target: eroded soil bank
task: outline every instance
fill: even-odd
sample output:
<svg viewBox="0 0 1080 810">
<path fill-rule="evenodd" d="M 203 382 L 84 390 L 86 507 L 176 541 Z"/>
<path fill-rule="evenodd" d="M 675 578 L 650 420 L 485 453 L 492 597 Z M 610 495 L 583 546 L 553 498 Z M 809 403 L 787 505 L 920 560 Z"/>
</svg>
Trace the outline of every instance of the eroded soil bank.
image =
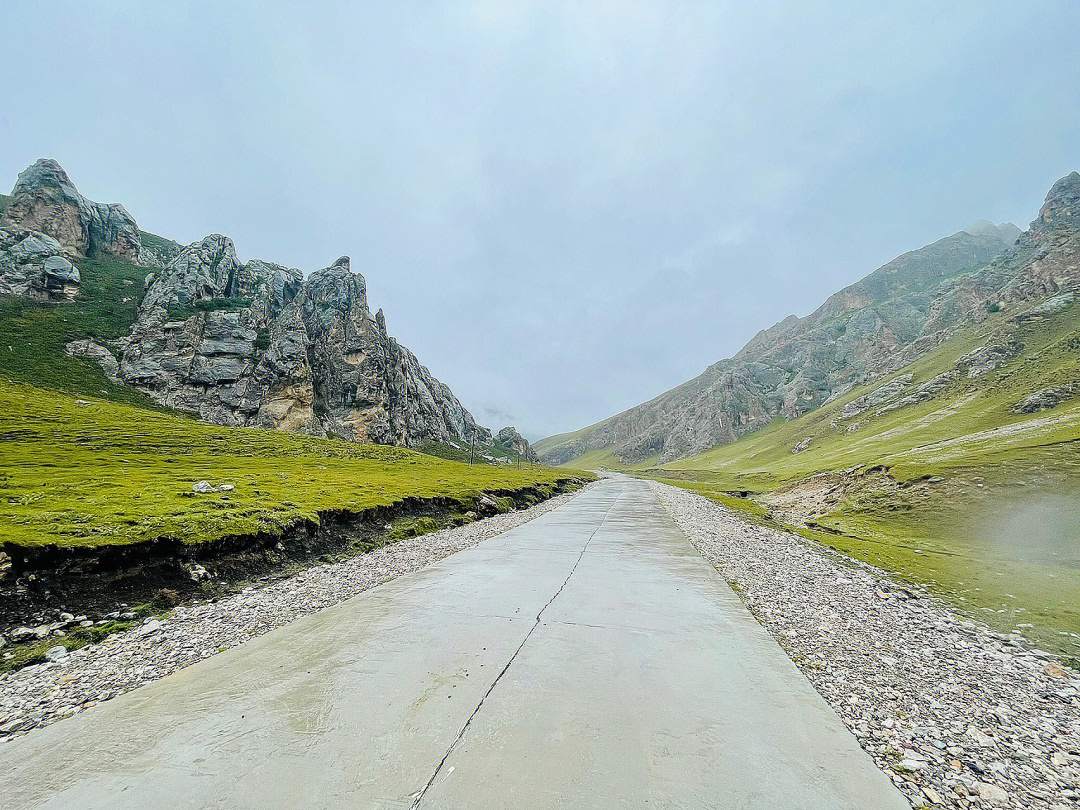
<svg viewBox="0 0 1080 810">
<path fill-rule="evenodd" d="M 320 513 L 318 521 L 302 521 L 283 533 L 230 536 L 214 542 L 191 544 L 168 539 L 124 546 L 86 547 L 4 547 L 9 564 L 0 573 L 0 639 L 7 641 L 0 649 L 0 671 L 40 661 L 50 647 L 59 644 L 70 648 L 97 641 L 146 617 L 195 600 L 219 598 L 254 583 L 282 579 L 308 567 L 344 560 L 407 538 L 528 507 L 580 487 L 584 482 L 574 476 L 550 484 L 487 492 L 469 498 L 407 498 L 394 504 L 358 512 L 330 511 Z"/>
</svg>

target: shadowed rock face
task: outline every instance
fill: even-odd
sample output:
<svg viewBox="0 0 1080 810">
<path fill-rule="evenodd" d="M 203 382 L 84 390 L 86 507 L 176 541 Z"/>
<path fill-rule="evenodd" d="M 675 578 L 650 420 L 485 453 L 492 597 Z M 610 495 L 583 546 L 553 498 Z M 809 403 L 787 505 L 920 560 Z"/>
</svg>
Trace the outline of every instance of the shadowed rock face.
<svg viewBox="0 0 1080 810">
<path fill-rule="evenodd" d="M 177 251 L 142 251 L 139 227 L 121 206 L 94 203 L 81 195 L 55 160 L 40 160 L 20 175 L 0 225 L 0 293 L 40 300 L 76 300 L 80 275 L 72 260 L 88 256 L 157 265 L 147 277 L 146 290 L 129 334 L 110 347 L 79 339 L 67 347 L 69 353 L 97 360 L 111 379 L 141 389 L 159 402 L 217 424 L 262 426 L 362 441 L 411 446 L 455 440 L 491 446 L 491 432 L 479 425 L 449 390 L 387 333 L 384 314 L 369 312 L 364 276 L 352 271 L 347 256 L 304 279 L 300 271 L 259 260 L 240 262 L 230 238 L 215 234 Z"/>
<path fill-rule="evenodd" d="M 1036 302 L 1075 294 L 1080 282 L 1080 174 L 1073 173 L 1055 183 L 1037 217 L 1025 233 L 1010 224 L 997 226 L 984 222 L 915 251 L 903 255 L 829 298 L 817 311 L 803 318 L 792 316 L 757 335 L 732 358 L 714 364 L 699 376 L 648 402 L 580 431 L 540 442 L 540 456 L 546 463 L 563 464 L 593 449 L 608 449 L 624 462 L 633 463 L 655 456 L 663 463 L 732 442 L 780 417 L 795 418 L 860 385 L 895 371 L 936 347 L 960 326 L 983 320 L 993 311 L 1015 308 L 1018 314 Z M 897 393 L 899 404 L 921 400 L 933 392 L 927 387 Z M 976 371 L 996 361 L 988 357 Z"/>
<path fill-rule="evenodd" d="M 539 458 L 534 450 L 527 440 L 512 426 L 506 426 L 499 430 L 495 437 L 497 442 L 515 453 L 524 460 L 534 462 L 538 462 Z"/>
</svg>

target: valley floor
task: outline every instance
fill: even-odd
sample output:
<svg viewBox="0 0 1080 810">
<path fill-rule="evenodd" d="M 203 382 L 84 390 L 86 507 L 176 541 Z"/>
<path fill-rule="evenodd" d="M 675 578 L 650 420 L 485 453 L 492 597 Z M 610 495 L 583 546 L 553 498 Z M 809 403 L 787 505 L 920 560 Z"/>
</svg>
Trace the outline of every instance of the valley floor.
<svg viewBox="0 0 1080 810">
<path fill-rule="evenodd" d="M 907 804 L 825 704 L 672 521 L 648 483 L 620 477 L 607 479 L 527 524 L 222 654 L 71 719 L 0 745 L 0 791 L 18 807 L 162 806 L 294 807 L 317 802 L 320 807 L 713 807 L 899 810 Z M 154 627 L 162 645 L 175 645 L 177 636 Z"/>
</svg>

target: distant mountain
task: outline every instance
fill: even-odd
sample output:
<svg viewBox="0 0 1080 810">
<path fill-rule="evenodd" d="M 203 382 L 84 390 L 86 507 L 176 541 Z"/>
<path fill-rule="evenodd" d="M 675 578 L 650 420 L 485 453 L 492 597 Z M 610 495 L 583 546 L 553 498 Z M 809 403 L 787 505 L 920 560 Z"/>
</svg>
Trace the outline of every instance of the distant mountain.
<svg viewBox="0 0 1080 810">
<path fill-rule="evenodd" d="M 714 364 L 697 377 L 641 405 L 579 431 L 543 439 L 534 446 L 545 463 L 563 464 L 597 450 L 622 463 L 667 462 L 730 443 L 781 418 L 793 419 L 839 397 L 859 385 L 890 374 L 933 349 L 962 326 L 980 322 L 1002 309 L 1017 309 L 1079 287 L 1080 174 L 1073 173 L 1055 183 L 1037 217 L 1026 233 L 1010 223 L 999 225 L 981 221 L 960 232 L 899 257 L 829 298 L 819 309 L 804 318 L 792 316 L 759 333 L 733 357 Z"/>
<path fill-rule="evenodd" d="M 241 262 L 229 238 L 214 234 L 186 247 L 140 231 L 133 217 L 120 205 L 95 203 L 82 196 L 57 162 L 42 159 L 21 173 L 10 197 L 4 198 L 0 223 L 0 296 L 79 307 L 87 301 L 82 275 L 90 261 L 97 276 L 113 274 L 125 295 L 118 300 L 94 302 L 111 316 L 138 301 L 133 320 L 120 338 L 85 336 L 66 344 L 67 354 L 94 359 L 112 382 L 137 389 L 163 405 L 195 414 L 218 425 L 261 426 L 384 444 L 420 446 L 428 442 L 456 442 L 494 447 L 491 431 L 479 425 L 446 385 L 435 379 L 414 355 L 389 335 L 383 313 L 369 311 L 364 276 L 352 271 L 346 256 L 304 278 L 300 271 L 259 260 Z M 131 266 L 145 266 L 146 273 L 131 273 Z"/>
</svg>

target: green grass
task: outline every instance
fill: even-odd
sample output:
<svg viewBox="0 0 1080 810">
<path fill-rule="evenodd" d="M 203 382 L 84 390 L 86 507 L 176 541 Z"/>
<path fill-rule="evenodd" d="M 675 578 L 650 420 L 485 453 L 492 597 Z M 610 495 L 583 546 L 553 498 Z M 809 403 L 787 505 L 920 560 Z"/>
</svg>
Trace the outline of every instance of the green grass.
<svg viewBox="0 0 1080 810">
<path fill-rule="evenodd" d="M 125 335 L 134 320 L 147 269 L 123 263 L 83 259 L 78 262 L 82 280 L 76 301 L 68 303 L 39 303 L 13 297 L 0 297 L 0 323 L 3 327 L 0 343 L 0 377 L 78 395 L 102 397 L 116 401 L 152 407 L 150 399 L 136 390 L 112 383 L 93 360 L 66 356 L 64 348 L 69 341 L 81 338 L 92 338 L 102 342 Z"/>
<path fill-rule="evenodd" d="M 30 665 L 45 662 L 48 648 L 63 645 L 69 652 L 102 641 L 112 634 L 130 629 L 139 623 L 136 619 L 131 621 L 111 621 L 103 625 L 95 625 L 87 628 L 77 627 L 67 630 L 64 637 L 51 636 L 36 641 L 14 644 L 4 651 L 12 654 L 12 658 L 0 660 L 0 673 L 11 671 Z"/>
<path fill-rule="evenodd" d="M 168 319 L 174 321 L 184 320 L 201 312 L 222 311 L 238 311 L 250 307 L 252 303 L 251 299 L 238 297 L 221 297 L 217 298 L 197 300 L 188 305 L 178 305 L 170 307 L 167 312 Z"/>
<path fill-rule="evenodd" d="M 457 447 L 441 442 L 428 441 L 418 448 L 423 453 L 448 460 L 458 461 L 466 463 L 470 463 L 470 453 L 468 445 L 463 440 L 459 440 Z M 497 441 L 492 445 L 486 447 L 478 445 L 472 457 L 473 463 L 493 463 L 484 458 L 486 456 L 524 466 L 532 463 L 522 460 L 518 454 L 508 447 Z"/>
<path fill-rule="evenodd" d="M 1003 631 L 1019 628 L 1035 642 L 1080 662 L 1080 437 L 1080 399 L 1065 402 L 1050 410 L 1023 416 L 1011 408 L 1031 391 L 1080 379 L 1080 308 L 1075 304 L 1051 317 L 1015 327 L 1001 315 L 959 334 L 899 373 L 912 372 L 913 387 L 952 366 L 956 359 L 1007 327 L 1020 342 L 1020 355 L 1002 367 L 974 380 L 963 376 L 931 401 L 890 411 L 879 408 L 845 420 L 839 416 L 845 404 L 883 383 L 879 380 L 795 420 L 781 420 L 734 443 L 638 473 L 690 488 L 756 519 L 772 519 L 777 498 L 821 473 L 846 473 L 849 489 L 841 501 L 796 529 L 809 538 L 927 586 L 957 606 Z M 813 437 L 809 448 L 795 455 L 792 448 L 807 435 Z M 752 499 L 733 497 L 733 493 L 748 493 Z"/>
<path fill-rule="evenodd" d="M 144 231 L 140 231 L 140 240 L 143 246 L 152 250 L 159 254 L 164 256 L 172 254 L 181 250 L 183 246 L 172 240 Z"/>
<path fill-rule="evenodd" d="M 404 498 L 452 497 L 466 505 L 481 492 L 552 484 L 568 477 L 566 471 L 537 466 L 524 467 L 459 464 L 399 448 L 358 444 L 253 428 L 221 428 L 170 414 L 95 398 L 80 406 L 72 396 L 0 380 L 0 504 L 0 537 L 6 545 L 96 546 L 172 538 L 189 543 L 212 541 L 226 536 L 264 532 L 279 533 L 304 519 L 317 520 L 320 510 L 359 510 L 392 504 Z M 234 491 L 196 495 L 191 485 L 202 480 L 235 485 Z"/>
</svg>

